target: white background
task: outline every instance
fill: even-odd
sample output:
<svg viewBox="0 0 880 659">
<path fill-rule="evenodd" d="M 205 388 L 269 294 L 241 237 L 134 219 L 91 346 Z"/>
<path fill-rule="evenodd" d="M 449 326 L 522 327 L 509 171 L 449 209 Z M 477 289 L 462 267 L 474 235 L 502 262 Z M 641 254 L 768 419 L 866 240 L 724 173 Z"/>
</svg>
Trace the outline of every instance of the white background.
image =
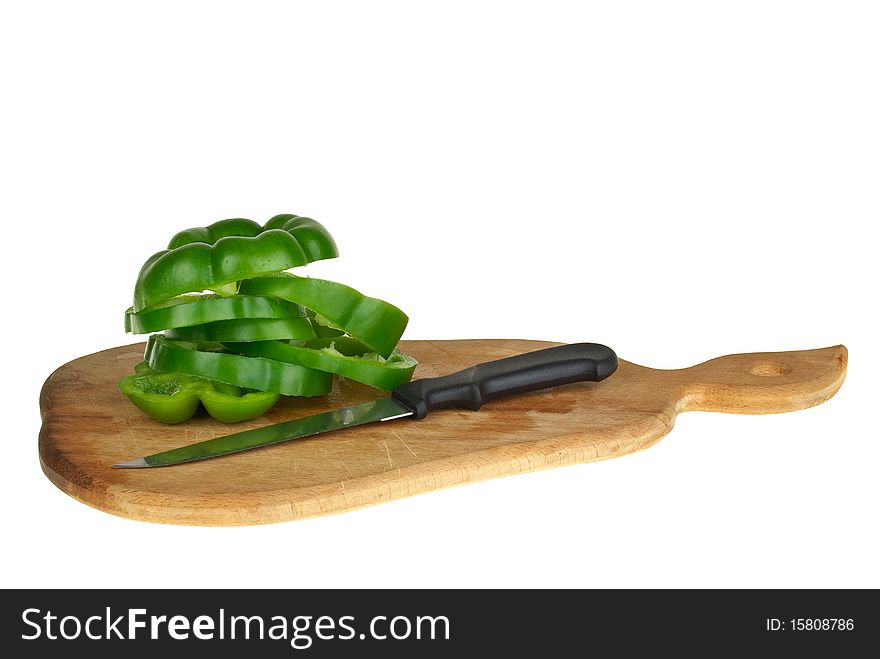
<svg viewBox="0 0 880 659">
<path fill-rule="evenodd" d="M 852 2 L 502 2 L 390 3 L 190 2 L 118 3 L 6 2 L 0 12 L 0 176 L 3 237 L 2 368 L 3 433 L 1 582 L 3 586 L 285 586 L 879 587 L 878 486 L 876 267 L 880 136 L 880 26 L 876 4 Z M 140 263 L 179 229 L 237 215 L 263 220 L 281 211 L 313 216 L 332 229 L 343 256 L 306 269 L 394 302 L 412 316 L 405 338 L 510 337 L 610 343 L 623 358 L 657 367 L 681 367 L 726 353 L 848 345 L 851 370 L 838 396 L 817 408 L 779 416 L 682 415 L 673 433 L 649 450 L 619 459 L 468 485 L 341 515 L 263 527 L 233 529 L 170 527 L 120 519 L 81 505 L 49 484 L 37 465 L 38 391 L 51 370 L 81 355 L 133 341 L 121 328 Z"/>
</svg>

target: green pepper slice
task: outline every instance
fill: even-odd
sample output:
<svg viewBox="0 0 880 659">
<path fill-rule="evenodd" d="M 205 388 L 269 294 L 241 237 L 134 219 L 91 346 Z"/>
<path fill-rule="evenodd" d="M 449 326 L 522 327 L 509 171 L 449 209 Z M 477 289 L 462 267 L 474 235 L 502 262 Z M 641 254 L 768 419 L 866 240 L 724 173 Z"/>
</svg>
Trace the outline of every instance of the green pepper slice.
<svg viewBox="0 0 880 659">
<path fill-rule="evenodd" d="M 163 423 L 174 424 L 184 422 L 193 416 L 201 403 L 212 417 L 225 423 L 235 423 L 257 417 L 268 411 L 278 400 L 280 394 L 264 392 L 252 392 L 233 386 L 179 373 L 157 373 L 142 363 L 135 368 L 135 374 L 119 380 L 118 388 L 140 409 L 154 419 Z"/>
<path fill-rule="evenodd" d="M 234 218 L 219 221 L 207 226 L 190 228 L 177 233 L 169 242 L 168 249 L 173 250 L 184 245 L 196 242 L 214 244 L 222 238 L 233 236 L 244 237 L 255 237 L 269 230 L 281 230 L 287 232 L 299 243 L 309 262 L 330 258 L 338 257 L 338 250 L 329 232 L 323 225 L 313 219 L 292 214 L 280 214 L 271 218 L 262 226 L 252 220 L 243 218 Z"/>
<path fill-rule="evenodd" d="M 224 342 L 228 341 L 243 342 L 288 339 L 304 340 L 317 337 L 311 319 L 306 317 L 293 318 L 239 319 L 223 320 L 191 327 L 173 328 L 165 330 L 164 334 L 168 339 L 196 342 Z"/>
<path fill-rule="evenodd" d="M 333 373 L 380 389 L 391 390 L 411 380 L 413 372 L 417 365 L 416 360 L 395 349 L 386 360 L 359 341 L 350 337 L 316 339 L 305 341 L 273 341 L 225 344 L 235 352 L 253 357 L 260 357 L 298 364 L 303 366 Z"/>
<path fill-rule="evenodd" d="M 236 423 L 261 416 L 274 406 L 281 394 L 275 393 L 249 390 L 238 387 L 234 387 L 237 391 L 223 391 L 217 382 L 212 386 L 203 388 L 199 395 L 202 404 L 210 416 L 224 423 Z"/>
<path fill-rule="evenodd" d="M 408 322 L 408 316 L 398 308 L 382 300 L 365 296 L 354 289 L 339 283 L 319 279 L 305 278 L 282 272 L 272 275 L 247 279 L 239 283 L 241 294 L 271 296 L 302 305 L 314 311 L 319 322 L 343 331 L 357 339 L 384 358 L 390 357 Z"/>
<path fill-rule="evenodd" d="M 176 297 L 136 313 L 130 307 L 125 314 L 125 332 L 137 334 L 145 334 L 172 328 L 187 327 L 226 320 L 249 318 L 262 318 L 269 319 L 301 317 L 306 316 L 306 311 L 302 306 L 274 298 L 262 296 L 240 296 L 226 297 L 210 294 L 189 294 Z"/>
<path fill-rule="evenodd" d="M 198 376 L 244 388 L 295 396 L 315 396 L 329 393 L 332 382 L 332 374 L 292 364 L 268 359 L 251 357 L 223 352 L 216 347 L 187 342 L 173 341 L 161 335 L 154 334 L 149 337 L 145 352 L 145 360 L 152 369 L 161 372 L 174 372 Z"/>
<path fill-rule="evenodd" d="M 329 258 L 337 253 L 329 233 L 314 232 L 309 235 L 311 243 L 302 245 L 293 232 L 282 229 L 267 229 L 253 237 L 234 235 L 222 237 L 213 243 L 197 242 L 185 243 L 175 248 L 156 253 L 147 260 L 139 272 L 134 291 L 133 312 L 138 312 L 181 294 L 217 289 L 227 294 L 231 292 L 230 284 L 243 279 L 284 270 L 309 263 L 320 258 Z M 323 244 L 321 250 L 311 246 L 317 243 Z"/>
<path fill-rule="evenodd" d="M 194 378 L 174 373 L 137 374 L 123 378 L 118 383 L 118 388 L 140 409 L 153 419 L 168 424 L 177 424 L 190 419 L 195 413 L 200 403 L 199 393 Z"/>
</svg>

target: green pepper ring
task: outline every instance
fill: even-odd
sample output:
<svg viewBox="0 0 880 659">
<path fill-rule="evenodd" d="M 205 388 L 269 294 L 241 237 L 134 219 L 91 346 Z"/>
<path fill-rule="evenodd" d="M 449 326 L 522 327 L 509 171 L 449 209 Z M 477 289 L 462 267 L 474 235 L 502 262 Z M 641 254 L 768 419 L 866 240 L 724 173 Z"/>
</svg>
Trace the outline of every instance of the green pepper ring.
<svg viewBox="0 0 880 659">
<path fill-rule="evenodd" d="M 189 242 L 174 249 L 158 252 L 146 260 L 137 277 L 134 293 L 133 312 L 139 312 L 178 295 L 212 289 L 224 289 L 227 285 L 243 279 L 284 270 L 312 262 L 315 256 L 328 259 L 337 254 L 329 233 L 325 237 L 328 249 L 324 251 L 312 250 L 308 253 L 292 233 L 281 229 L 269 229 L 253 237 L 245 237 L 234 235 L 223 237 L 212 244 L 201 242 Z"/>
<path fill-rule="evenodd" d="M 208 349 L 196 343 L 173 341 L 155 333 L 149 337 L 145 351 L 145 360 L 151 368 L 157 371 L 188 374 L 245 388 L 294 396 L 316 396 L 329 393 L 332 383 L 332 374 L 288 363 L 257 357 L 251 357 Z"/>
<path fill-rule="evenodd" d="M 234 352 L 245 355 L 295 363 L 303 366 L 333 373 L 384 390 L 391 390 L 410 381 L 417 364 L 416 360 L 395 349 L 388 359 L 370 358 L 369 349 L 360 342 L 350 337 L 336 337 L 293 342 L 277 341 L 262 341 L 246 343 L 223 343 Z"/>
<path fill-rule="evenodd" d="M 164 335 L 169 339 L 193 342 L 223 342 L 230 341 L 243 342 L 288 339 L 302 340 L 315 338 L 316 334 L 311 318 L 303 317 L 286 318 L 252 319 L 245 318 L 218 321 L 190 327 L 165 329 Z"/>
<path fill-rule="evenodd" d="M 408 322 L 408 316 L 397 307 L 377 298 L 368 297 L 349 286 L 326 280 L 298 277 L 289 273 L 278 273 L 272 275 L 262 276 L 241 281 L 239 287 L 241 293 L 274 297 L 299 304 L 315 312 L 317 321 L 343 331 L 358 340 L 383 357 L 389 357 L 397 344 Z"/>
<path fill-rule="evenodd" d="M 270 218 L 263 226 L 247 218 L 236 218 L 221 220 L 204 227 L 195 227 L 178 232 L 168 244 L 168 249 L 172 250 L 187 244 L 197 242 L 213 244 L 222 238 L 233 236 L 244 237 L 254 237 L 270 230 L 282 230 L 290 234 L 299 244 L 310 262 L 338 256 L 338 250 L 334 241 L 328 230 L 320 223 L 313 219 L 292 214 L 280 214 Z"/>
<path fill-rule="evenodd" d="M 137 334 L 146 334 L 172 328 L 187 327 L 226 320 L 249 318 L 289 318 L 306 316 L 306 311 L 302 306 L 271 297 L 239 295 L 228 297 L 210 294 L 188 294 L 177 297 L 136 313 L 131 307 L 125 312 L 125 332 Z"/>
</svg>

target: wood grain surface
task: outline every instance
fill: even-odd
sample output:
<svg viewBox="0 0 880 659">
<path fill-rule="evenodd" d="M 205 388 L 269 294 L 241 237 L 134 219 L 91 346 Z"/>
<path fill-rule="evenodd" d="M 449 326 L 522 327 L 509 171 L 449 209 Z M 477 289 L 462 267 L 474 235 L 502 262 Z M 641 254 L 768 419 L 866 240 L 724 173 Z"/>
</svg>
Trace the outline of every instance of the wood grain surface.
<svg viewBox="0 0 880 659">
<path fill-rule="evenodd" d="M 684 370 L 655 370 L 621 360 L 618 371 L 605 382 L 575 384 L 490 403 L 480 411 L 452 410 L 435 412 L 423 421 L 403 420 L 366 426 L 176 467 L 128 470 L 111 469 L 114 463 L 225 434 L 370 400 L 381 392 L 350 381 L 340 382 L 328 396 L 309 399 L 286 399 L 261 418 L 230 427 L 203 414 L 179 426 L 166 426 L 143 415 L 116 389 L 116 382 L 142 360 L 144 343 L 114 348 L 80 358 L 61 367 L 47 379 L 39 398 L 43 423 L 38 442 L 42 470 L 57 487 L 81 502 L 110 513 L 137 520 L 189 525 L 244 525 L 277 522 L 343 511 L 472 481 L 619 456 L 651 446 L 671 430 L 677 413 L 692 410 L 754 414 L 784 412 L 815 406 L 833 396 L 845 378 L 848 351 L 842 346 L 806 351 L 729 355 Z M 550 342 L 482 339 L 449 341 L 405 341 L 400 348 L 420 361 L 416 377 L 439 376 L 482 362 L 555 345 Z"/>
</svg>

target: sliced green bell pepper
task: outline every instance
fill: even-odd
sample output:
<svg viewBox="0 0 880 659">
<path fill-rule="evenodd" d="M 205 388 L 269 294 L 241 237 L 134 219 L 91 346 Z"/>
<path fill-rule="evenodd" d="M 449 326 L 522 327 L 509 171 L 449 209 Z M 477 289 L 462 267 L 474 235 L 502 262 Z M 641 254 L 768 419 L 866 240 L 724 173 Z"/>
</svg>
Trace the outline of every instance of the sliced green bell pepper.
<svg viewBox="0 0 880 659">
<path fill-rule="evenodd" d="M 329 393 L 332 382 L 332 374 L 288 363 L 262 358 L 244 356 L 225 352 L 218 346 L 170 340 L 161 335 L 153 334 L 148 339 L 144 357 L 149 366 L 156 371 L 189 374 L 245 388 L 294 396 L 314 396 Z"/>
<path fill-rule="evenodd" d="M 150 257 L 141 269 L 135 285 L 133 311 L 137 313 L 163 301 L 185 293 L 199 292 L 216 288 L 226 294 L 234 292 L 229 285 L 243 279 L 284 270 L 309 263 L 320 258 L 329 258 L 337 254 L 332 238 L 324 231 L 307 233 L 308 242 L 301 244 L 293 232 L 282 229 L 266 229 L 254 237 L 234 235 L 225 236 L 212 243 L 198 242 L 185 243 L 175 248 L 159 252 Z"/>
<path fill-rule="evenodd" d="M 365 296 L 354 289 L 339 283 L 319 279 L 305 278 L 282 272 L 272 275 L 247 279 L 240 282 L 240 293 L 276 297 L 307 307 L 315 312 L 317 321 L 343 331 L 355 338 L 383 357 L 389 358 L 409 321 L 407 315 L 395 306 L 382 300 Z"/>
<path fill-rule="evenodd" d="M 246 237 L 255 237 L 266 231 L 273 230 L 282 230 L 294 237 L 302 248 L 310 262 L 338 256 L 338 250 L 332 237 L 325 227 L 314 219 L 288 214 L 280 214 L 273 217 L 262 226 L 250 219 L 238 218 L 222 220 L 207 226 L 190 228 L 176 234 L 169 243 L 168 249 L 172 250 L 187 244 L 197 242 L 213 244 L 222 238 L 231 236 Z"/>
<path fill-rule="evenodd" d="M 317 337 L 311 318 L 305 317 L 293 317 L 295 318 L 239 319 L 224 320 L 188 327 L 166 329 L 164 333 L 168 339 L 198 342 L 213 342 L 238 341 L 243 342 L 288 339 L 304 340 Z"/>
<path fill-rule="evenodd" d="M 211 294 L 189 294 L 173 298 L 137 313 L 130 307 L 125 313 L 125 331 L 137 334 L 145 334 L 172 328 L 186 327 L 219 321 L 246 318 L 285 318 L 302 317 L 306 315 L 306 311 L 302 306 L 274 298 L 262 296 L 243 296 L 223 297 Z"/>
<path fill-rule="evenodd" d="M 198 389 L 193 378 L 173 373 L 167 374 L 137 374 L 121 379 L 118 383 L 118 388 L 141 410 L 154 419 L 163 423 L 172 424 L 180 423 L 189 419 L 194 415 L 200 403 Z"/>
<path fill-rule="evenodd" d="M 206 384 L 200 393 L 200 401 L 210 416 L 224 423 L 235 423 L 261 416 L 274 406 L 280 397 L 279 393 L 256 391 L 222 383 L 203 380 Z"/>
<path fill-rule="evenodd" d="M 337 374 L 362 383 L 385 390 L 391 390 L 411 380 L 413 372 L 417 364 L 416 360 L 395 349 L 386 360 L 358 340 L 347 337 L 314 339 L 305 341 L 268 341 L 224 344 L 235 352 L 254 357 L 261 357 L 296 364 Z"/>
<path fill-rule="evenodd" d="M 157 373 L 145 365 L 137 365 L 135 374 L 119 380 L 118 387 L 137 407 L 156 420 L 164 423 L 173 424 L 184 422 L 193 416 L 201 403 L 212 417 L 226 423 L 235 423 L 262 415 L 278 402 L 279 394 L 263 392 L 250 392 L 237 387 L 179 373 Z"/>
</svg>

